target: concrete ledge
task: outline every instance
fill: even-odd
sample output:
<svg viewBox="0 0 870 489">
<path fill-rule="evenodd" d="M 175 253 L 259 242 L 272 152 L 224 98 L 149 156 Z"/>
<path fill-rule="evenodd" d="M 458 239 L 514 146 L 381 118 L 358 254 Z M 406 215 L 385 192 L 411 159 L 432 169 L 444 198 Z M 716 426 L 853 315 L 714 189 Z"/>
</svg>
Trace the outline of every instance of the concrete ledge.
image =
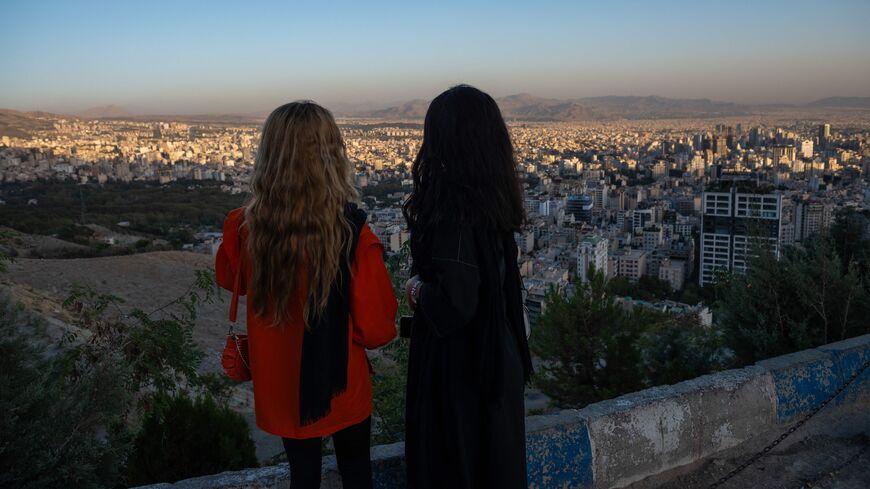
<svg viewBox="0 0 870 489">
<path fill-rule="evenodd" d="M 526 422 L 527 434 L 527 468 L 529 487 L 534 488 L 569 487 L 581 487 L 590 486 L 593 481 L 592 452 L 590 437 L 586 422 L 578 410 L 564 410 L 551 415 L 528 417 Z"/>
<path fill-rule="evenodd" d="M 645 477 L 691 463 L 722 450 L 733 447 L 755 435 L 775 421 L 773 384 L 769 375 L 758 366 L 704 376 L 672 386 L 657 387 L 591 405 L 581 411 L 589 426 L 593 449 L 594 487 L 622 487 Z"/>
<path fill-rule="evenodd" d="M 656 387 L 594 404 L 579 410 L 565 410 L 552 414 L 527 418 L 527 462 L 530 488 L 602 488 L 623 487 L 647 477 L 690 464 L 776 431 L 818 406 L 870 358 L 870 334 L 860 337 L 763 361 L 753 366 L 711 374 L 670 386 Z M 277 466 L 224 473 L 167 484 L 144 486 L 150 489 L 233 489 L 288 488 L 287 464 Z M 375 487 L 380 489 L 405 487 L 403 443 L 373 448 Z M 841 406 L 870 408 L 870 371 L 866 371 L 826 411 Z M 324 457 L 324 488 L 341 487 L 333 457 Z"/>
<path fill-rule="evenodd" d="M 815 349 L 810 349 L 758 362 L 758 364 L 770 372 L 776 389 L 777 402 L 776 407 L 777 416 L 783 421 L 787 421 L 797 416 L 807 413 L 817 407 L 839 387 L 840 383 L 833 357 L 830 353 L 825 352 Z"/>
</svg>

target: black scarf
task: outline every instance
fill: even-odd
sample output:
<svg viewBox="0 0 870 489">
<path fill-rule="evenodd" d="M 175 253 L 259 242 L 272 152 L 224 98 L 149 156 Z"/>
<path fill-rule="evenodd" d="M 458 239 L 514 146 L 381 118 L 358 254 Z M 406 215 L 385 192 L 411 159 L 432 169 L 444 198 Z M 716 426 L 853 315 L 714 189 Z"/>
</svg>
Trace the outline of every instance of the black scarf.
<svg viewBox="0 0 870 489">
<path fill-rule="evenodd" d="M 351 277 L 350 264 L 345 260 L 341 260 L 339 272 L 332 285 L 326 307 L 322 314 L 313 316 L 311 322 L 311 327 L 305 330 L 303 337 L 299 391 L 300 413 L 300 425 L 306 425 L 312 423 L 324 417 L 330 412 L 332 399 L 347 389 L 348 341 L 348 325 Z M 352 204 L 347 204 L 343 215 L 353 229 L 350 257 L 353 261 L 361 229 L 366 221 L 366 213 Z"/>
</svg>

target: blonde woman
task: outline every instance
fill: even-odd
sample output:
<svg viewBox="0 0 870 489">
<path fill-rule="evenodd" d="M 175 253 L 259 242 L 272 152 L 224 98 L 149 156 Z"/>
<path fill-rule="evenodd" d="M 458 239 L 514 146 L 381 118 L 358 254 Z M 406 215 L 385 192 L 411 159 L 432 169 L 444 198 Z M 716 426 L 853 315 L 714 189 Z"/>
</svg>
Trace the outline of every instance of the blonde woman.
<svg viewBox="0 0 870 489">
<path fill-rule="evenodd" d="M 397 305 L 383 259 L 383 246 L 366 224 L 366 214 L 353 204 L 358 194 L 352 185 L 351 168 L 338 127 L 329 111 L 312 102 L 295 102 L 276 108 L 265 122 L 251 182 L 252 197 L 245 207 L 231 211 L 225 220 L 223 241 L 216 257 L 216 276 L 220 286 L 247 295 L 247 326 L 257 426 L 282 438 L 290 466 L 291 489 L 320 487 L 321 437 L 332 436 L 344 488 L 370 488 L 372 484 L 369 452 L 372 402 L 372 387 L 365 349 L 379 348 L 394 338 Z"/>
</svg>

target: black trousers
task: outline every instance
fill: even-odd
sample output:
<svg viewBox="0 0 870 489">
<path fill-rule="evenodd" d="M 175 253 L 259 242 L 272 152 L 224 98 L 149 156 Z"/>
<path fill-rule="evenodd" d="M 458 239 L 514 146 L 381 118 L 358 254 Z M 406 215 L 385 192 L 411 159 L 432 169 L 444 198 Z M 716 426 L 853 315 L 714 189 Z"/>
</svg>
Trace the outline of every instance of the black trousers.
<svg viewBox="0 0 870 489">
<path fill-rule="evenodd" d="M 363 421 L 332 434 L 339 473 L 340 472 L 344 489 L 372 489 L 372 477 L 370 451 L 371 417 Z M 319 489 L 321 481 L 321 437 L 316 438 L 298 439 L 282 438 L 290 469 L 290 489 Z"/>
</svg>

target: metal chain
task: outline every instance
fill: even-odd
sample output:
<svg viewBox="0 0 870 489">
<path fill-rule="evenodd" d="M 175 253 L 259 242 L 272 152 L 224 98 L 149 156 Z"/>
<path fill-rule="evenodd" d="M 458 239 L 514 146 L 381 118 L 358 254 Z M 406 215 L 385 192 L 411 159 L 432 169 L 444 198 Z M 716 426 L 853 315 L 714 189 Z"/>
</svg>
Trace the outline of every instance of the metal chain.
<svg viewBox="0 0 870 489">
<path fill-rule="evenodd" d="M 853 375 L 830 396 L 791 427 L 784 433 L 763 449 L 752 456 L 736 468 L 709 486 L 708 489 L 714 489 L 720 486 L 756 462 L 796 431 L 839 395 L 848 387 L 866 370 L 870 367 L 870 360 L 867 360 Z"/>
</svg>

